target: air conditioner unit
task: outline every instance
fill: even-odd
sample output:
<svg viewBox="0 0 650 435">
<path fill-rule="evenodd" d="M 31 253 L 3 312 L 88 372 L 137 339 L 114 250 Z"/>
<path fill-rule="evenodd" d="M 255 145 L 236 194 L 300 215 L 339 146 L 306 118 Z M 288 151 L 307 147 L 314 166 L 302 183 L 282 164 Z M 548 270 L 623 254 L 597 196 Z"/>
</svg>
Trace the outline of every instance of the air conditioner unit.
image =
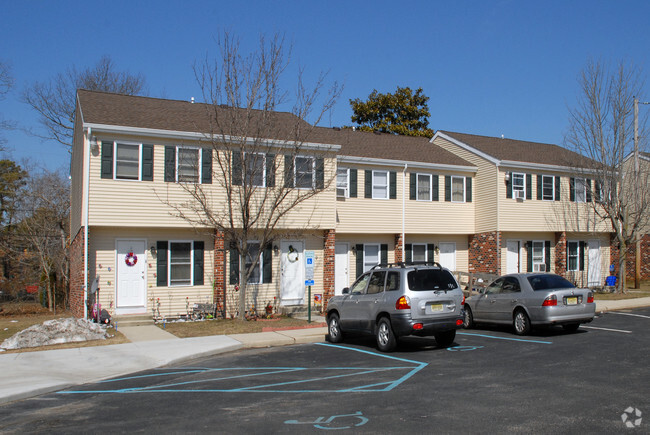
<svg viewBox="0 0 650 435">
<path fill-rule="evenodd" d="M 537 263 L 533 265 L 533 271 L 536 272 L 546 272 L 546 264 L 544 263 Z"/>
<path fill-rule="evenodd" d="M 525 192 L 522 190 L 515 190 L 514 193 L 514 198 L 518 200 L 525 200 Z"/>
</svg>

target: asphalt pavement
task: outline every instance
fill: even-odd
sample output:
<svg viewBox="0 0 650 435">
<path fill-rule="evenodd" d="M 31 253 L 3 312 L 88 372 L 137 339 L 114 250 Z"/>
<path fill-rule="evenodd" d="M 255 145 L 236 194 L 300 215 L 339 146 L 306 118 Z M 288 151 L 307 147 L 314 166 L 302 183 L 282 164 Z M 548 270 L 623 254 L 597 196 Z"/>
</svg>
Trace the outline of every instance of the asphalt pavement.
<svg viewBox="0 0 650 435">
<path fill-rule="evenodd" d="M 258 348 L 307 343 L 323 342 L 327 331 L 327 327 L 317 327 L 269 332 L 198 337 L 180 339 L 153 325 L 119 328 L 131 342 L 122 344 L 29 352 L 0 354 L 0 404 L 36 396 L 82 384 L 95 382 L 135 372 L 173 364 L 179 364 L 198 357 L 209 356 L 245 348 Z M 596 301 L 596 313 L 650 306 L 650 297 L 615 301 Z M 323 318 L 317 318 L 315 322 L 322 322 Z"/>
</svg>

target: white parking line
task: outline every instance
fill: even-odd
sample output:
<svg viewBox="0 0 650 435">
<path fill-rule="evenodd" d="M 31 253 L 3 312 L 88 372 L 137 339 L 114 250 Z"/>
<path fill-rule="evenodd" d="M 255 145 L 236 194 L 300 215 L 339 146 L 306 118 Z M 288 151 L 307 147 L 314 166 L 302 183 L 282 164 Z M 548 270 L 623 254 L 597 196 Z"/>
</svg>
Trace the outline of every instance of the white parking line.
<svg viewBox="0 0 650 435">
<path fill-rule="evenodd" d="M 635 314 L 630 313 L 612 312 L 607 313 L 610 314 L 624 315 L 638 317 L 649 319 L 650 319 L 650 316 Z"/>
<path fill-rule="evenodd" d="M 632 333 L 632 331 L 622 330 L 616 329 L 604 328 L 589 326 L 581 326 L 581 328 L 590 329 L 601 330 L 615 332 L 628 333 Z"/>
</svg>

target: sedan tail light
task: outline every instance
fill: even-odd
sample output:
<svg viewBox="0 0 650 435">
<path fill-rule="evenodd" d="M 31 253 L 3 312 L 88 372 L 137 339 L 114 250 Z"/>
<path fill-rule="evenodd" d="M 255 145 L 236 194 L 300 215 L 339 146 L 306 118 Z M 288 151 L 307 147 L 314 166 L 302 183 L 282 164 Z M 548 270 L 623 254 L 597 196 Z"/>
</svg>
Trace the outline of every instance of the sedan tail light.
<svg viewBox="0 0 650 435">
<path fill-rule="evenodd" d="M 557 306 L 557 296 L 555 295 L 551 295 L 544 299 L 542 306 Z"/>
<path fill-rule="evenodd" d="M 594 301 L 594 296 L 592 292 L 588 292 L 587 299 L 587 303 L 593 303 Z"/>
<path fill-rule="evenodd" d="M 399 310 L 410 309 L 410 299 L 406 296 L 401 296 L 396 302 L 396 309 Z"/>
</svg>

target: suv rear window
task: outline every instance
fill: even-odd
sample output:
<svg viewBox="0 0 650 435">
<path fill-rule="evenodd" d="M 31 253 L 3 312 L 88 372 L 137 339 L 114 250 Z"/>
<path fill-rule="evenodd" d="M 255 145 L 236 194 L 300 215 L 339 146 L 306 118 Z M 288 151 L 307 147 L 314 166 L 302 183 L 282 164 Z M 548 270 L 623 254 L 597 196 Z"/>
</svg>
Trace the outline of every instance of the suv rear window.
<svg viewBox="0 0 650 435">
<path fill-rule="evenodd" d="M 538 291 L 552 289 L 575 288 L 575 287 L 571 282 L 560 276 L 556 275 L 548 274 L 550 275 L 534 275 L 527 278 L 533 290 Z"/>
<path fill-rule="evenodd" d="M 418 269 L 408 272 L 407 277 L 408 286 L 410 290 L 417 291 L 444 290 L 451 290 L 457 288 L 457 284 L 454 278 L 448 271 L 440 269 Z"/>
</svg>

